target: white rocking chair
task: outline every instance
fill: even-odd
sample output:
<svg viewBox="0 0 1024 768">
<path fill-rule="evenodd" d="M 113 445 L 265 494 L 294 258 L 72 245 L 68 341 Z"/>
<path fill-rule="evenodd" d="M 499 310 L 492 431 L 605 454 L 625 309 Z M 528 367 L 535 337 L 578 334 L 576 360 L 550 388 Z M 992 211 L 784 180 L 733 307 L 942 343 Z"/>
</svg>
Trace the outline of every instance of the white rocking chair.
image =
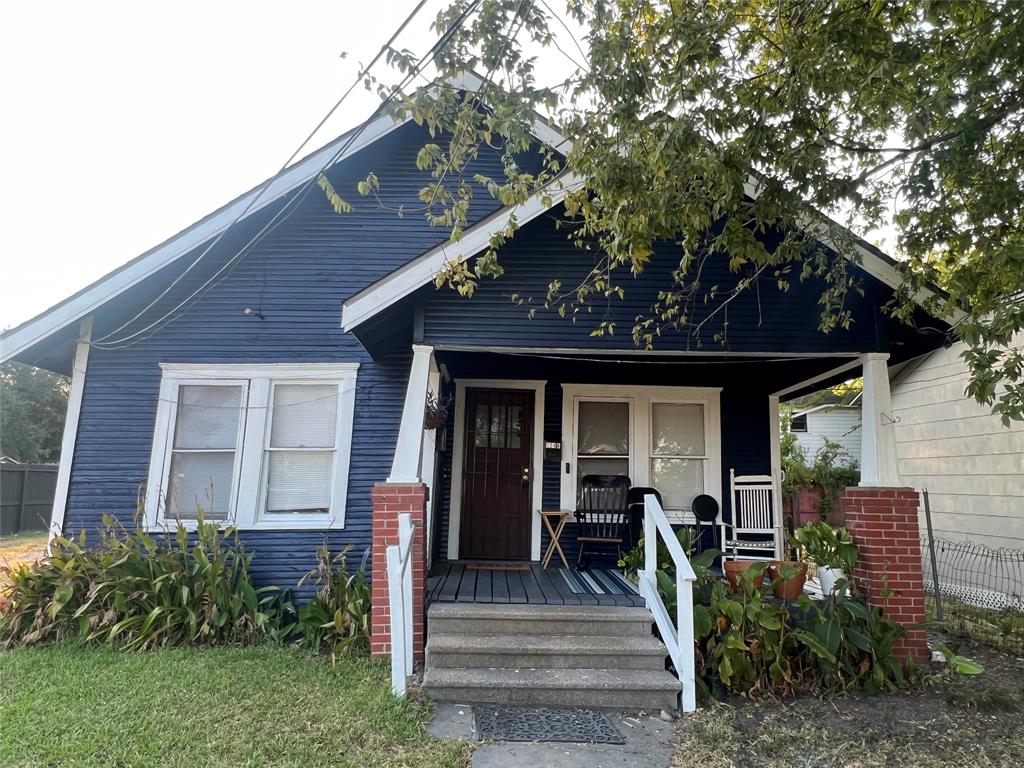
<svg viewBox="0 0 1024 768">
<path fill-rule="evenodd" d="M 776 509 L 777 490 L 775 481 L 771 475 L 755 475 L 737 476 L 734 469 L 730 469 L 730 479 L 732 506 L 732 521 L 727 523 L 722 518 L 721 529 L 722 549 L 726 558 L 735 559 L 742 553 L 745 559 L 759 559 L 768 560 L 781 558 L 782 541 L 781 528 L 781 516 Z"/>
</svg>

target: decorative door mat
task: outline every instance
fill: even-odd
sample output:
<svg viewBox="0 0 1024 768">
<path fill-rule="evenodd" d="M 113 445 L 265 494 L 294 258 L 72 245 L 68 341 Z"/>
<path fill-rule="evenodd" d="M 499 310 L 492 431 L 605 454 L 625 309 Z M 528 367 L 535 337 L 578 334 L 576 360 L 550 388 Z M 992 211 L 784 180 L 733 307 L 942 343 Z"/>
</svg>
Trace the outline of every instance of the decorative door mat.
<svg viewBox="0 0 1024 768">
<path fill-rule="evenodd" d="M 478 562 L 474 563 L 467 563 L 464 569 L 471 570 L 510 571 L 530 571 L 531 567 L 529 563 L 510 563 L 488 562 Z"/>
<path fill-rule="evenodd" d="M 547 742 L 625 744 L 625 740 L 618 732 L 605 714 L 595 711 L 575 709 L 533 708 L 511 708 L 482 705 L 473 705 L 477 739 L 518 742 Z"/>
</svg>

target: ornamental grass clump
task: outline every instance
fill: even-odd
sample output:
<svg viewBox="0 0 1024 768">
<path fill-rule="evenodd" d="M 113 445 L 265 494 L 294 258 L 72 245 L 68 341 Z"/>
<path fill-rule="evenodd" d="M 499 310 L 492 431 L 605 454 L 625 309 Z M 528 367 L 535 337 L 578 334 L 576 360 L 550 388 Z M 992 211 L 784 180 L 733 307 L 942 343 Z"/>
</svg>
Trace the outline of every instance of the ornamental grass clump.
<svg viewBox="0 0 1024 768">
<path fill-rule="evenodd" d="M 371 609 L 371 585 L 365 573 L 369 550 L 365 553 L 358 569 L 350 574 L 346 563 L 350 546 L 334 557 L 326 546 L 317 551 L 317 565 L 298 582 L 300 586 L 311 579 L 318 588 L 313 600 L 300 610 L 299 623 L 304 642 L 312 650 L 330 652 L 333 656 L 368 652 L 370 639 Z"/>
<path fill-rule="evenodd" d="M 281 638 L 290 632 L 291 605 L 275 587 L 255 588 L 249 571 L 251 559 L 235 529 L 205 522 L 201 513 L 196 530 L 190 533 L 179 523 L 175 532 L 153 537 L 140 529 L 130 530 L 105 515 L 97 546 L 87 546 L 84 531 L 77 540 L 58 537 L 51 542 L 50 554 L 34 565 L 25 564 L 3 569 L 8 583 L 0 597 L 0 644 L 5 648 L 70 640 L 98 643 L 126 650 L 139 650 L 172 645 L 206 645 L 255 642 Z"/>
</svg>

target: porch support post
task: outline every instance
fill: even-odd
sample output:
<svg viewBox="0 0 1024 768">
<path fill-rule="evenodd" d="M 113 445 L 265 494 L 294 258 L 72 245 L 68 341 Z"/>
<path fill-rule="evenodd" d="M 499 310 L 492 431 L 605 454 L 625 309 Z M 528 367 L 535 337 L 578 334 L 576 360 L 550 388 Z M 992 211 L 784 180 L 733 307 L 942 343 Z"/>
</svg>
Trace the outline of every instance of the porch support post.
<svg viewBox="0 0 1024 768">
<path fill-rule="evenodd" d="M 422 479 L 427 488 L 427 500 L 425 526 L 425 533 L 427 568 L 429 568 L 433 546 L 432 537 L 433 528 L 432 523 L 435 495 L 433 484 L 435 478 L 436 438 L 436 429 L 424 429 L 423 434 L 420 464 Z M 436 364 L 435 358 L 431 355 L 428 377 L 428 391 L 439 397 L 441 376 Z"/>
<path fill-rule="evenodd" d="M 398 438 L 388 483 L 418 483 L 421 479 L 421 464 L 424 427 L 424 414 L 433 354 L 433 348 L 429 346 L 414 344 L 412 361 Z"/>
<path fill-rule="evenodd" d="M 773 495 L 772 504 L 776 543 L 774 555 L 776 559 L 782 559 L 785 551 L 781 485 L 782 480 L 781 447 L 780 398 L 776 395 L 769 395 L 770 468 L 773 481 Z"/>
<path fill-rule="evenodd" d="M 895 421 L 892 415 L 891 397 L 887 365 L 888 353 L 870 353 L 861 356 L 863 372 L 861 478 L 860 487 L 896 487 L 900 485 L 896 459 Z"/>
<path fill-rule="evenodd" d="M 84 392 L 85 380 L 91 341 L 93 320 L 90 315 L 81 321 L 79 331 L 79 340 L 76 348 L 66 414 L 63 430 L 56 485 L 51 514 L 49 537 L 51 541 L 54 537 L 64 535 L 64 526 L 71 471 Z"/>
</svg>

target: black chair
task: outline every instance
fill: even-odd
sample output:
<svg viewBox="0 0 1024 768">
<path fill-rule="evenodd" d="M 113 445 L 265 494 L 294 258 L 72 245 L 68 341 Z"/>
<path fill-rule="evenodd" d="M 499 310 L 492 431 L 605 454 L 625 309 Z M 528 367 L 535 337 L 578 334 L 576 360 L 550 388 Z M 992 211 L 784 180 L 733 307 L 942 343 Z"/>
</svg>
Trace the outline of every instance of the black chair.
<svg viewBox="0 0 1024 768">
<path fill-rule="evenodd" d="M 587 475 L 582 478 L 578 504 L 574 515 L 577 525 L 577 541 L 580 546 L 576 566 L 582 570 L 589 566 L 588 549 L 594 544 L 615 544 L 620 558 L 628 524 L 628 506 L 627 501 L 630 484 L 629 477 L 618 475 Z"/>
<path fill-rule="evenodd" d="M 698 539 L 698 551 L 702 551 L 702 545 L 703 523 L 711 523 L 712 541 L 713 548 L 717 548 L 716 535 L 720 507 L 718 501 L 712 496 L 705 494 L 700 494 L 693 499 L 692 506 L 692 511 L 697 521 Z"/>
<path fill-rule="evenodd" d="M 664 507 L 663 498 L 660 492 L 652 487 L 635 486 L 629 489 L 627 496 L 627 502 L 629 517 L 630 546 L 636 545 L 642 537 L 644 520 L 644 497 L 649 494 L 654 494 L 660 506 Z"/>
</svg>

